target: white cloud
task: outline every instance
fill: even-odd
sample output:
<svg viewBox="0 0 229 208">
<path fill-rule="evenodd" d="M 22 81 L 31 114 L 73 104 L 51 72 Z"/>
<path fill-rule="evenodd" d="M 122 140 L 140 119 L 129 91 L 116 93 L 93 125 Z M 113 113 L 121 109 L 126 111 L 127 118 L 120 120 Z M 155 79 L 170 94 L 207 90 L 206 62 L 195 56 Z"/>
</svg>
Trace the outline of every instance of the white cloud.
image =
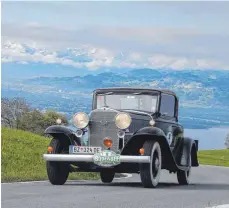
<svg viewBox="0 0 229 208">
<path fill-rule="evenodd" d="M 3 62 L 1 63 L 13 62 L 12 57 L 2 57 L 1 61 Z"/>
<path fill-rule="evenodd" d="M 94 70 L 98 69 L 102 67 L 113 67 L 142 68 L 169 68 L 178 70 L 187 69 L 229 69 L 229 66 L 221 63 L 217 61 L 209 59 L 197 59 L 175 56 L 169 56 L 161 54 L 144 54 L 137 52 L 133 52 L 122 54 L 120 56 L 120 52 L 108 50 L 109 49 L 95 47 L 88 45 L 77 48 L 69 48 L 65 51 L 58 51 L 48 50 L 45 48 L 37 47 L 35 43 L 28 45 L 16 42 L 6 41 L 2 47 L 2 62 L 15 62 L 23 64 L 27 64 L 30 62 L 39 62 L 47 64 L 59 64 L 63 65 L 72 66 L 76 68 L 80 68 L 85 67 L 89 69 Z M 89 61 L 81 62 L 83 61 L 79 58 L 79 60 L 73 60 L 78 57 L 84 58 L 85 58 Z M 66 55 L 59 56 L 63 53 Z"/>
<path fill-rule="evenodd" d="M 24 64 L 29 64 L 29 63 L 25 61 L 22 61 L 18 63 L 22 64 L 26 65 Z"/>
<path fill-rule="evenodd" d="M 104 67 L 151 68 L 168 68 L 180 70 L 185 69 L 229 69 L 229 61 L 227 55 L 229 52 L 228 41 L 229 43 L 229 36 L 225 35 L 209 34 L 205 32 L 194 29 L 156 28 L 138 27 L 128 28 L 96 27 L 74 31 L 63 28 L 52 28 L 41 25 L 35 22 L 31 22 L 22 26 L 10 24 L 2 26 L 2 62 L 17 62 L 23 64 L 31 62 L 38 62 L 50 64 L 59 64 L 71 66 L 78 68 L 83 67 L 94 70 Z"/>
<path fill-rule="evenodd" d="M 130 52 L 130 53 L 127 58 L 128 58 L 129 61 L 141 62 L 143 58 L 141 54 L 137 52 Z"/>
<path fill-rule="evenodd" d="M 81 65 L 78 63 L 76 63 L 71 60 L 63 58 L 59 58 L 57 52 L 49 52 L 48 55 L 46 50 L 41 48 L 34 48 L 35 44 L 32 44 L 33 48 L 25 44 L 21 44 L 16 42 L 7 41 L 6 43 L 3 43 L 2 52 L 2 62 L 17 62 L 23 64 L 25 64 L 29 62 L 40 62 L 48 64 L 54 64 L 71 65 L 75 67 L 79 67 Z M 35 51 L 31 54 L 25 50 L 27 49 L 31 49 L 31 48 Z"/>
</svg>

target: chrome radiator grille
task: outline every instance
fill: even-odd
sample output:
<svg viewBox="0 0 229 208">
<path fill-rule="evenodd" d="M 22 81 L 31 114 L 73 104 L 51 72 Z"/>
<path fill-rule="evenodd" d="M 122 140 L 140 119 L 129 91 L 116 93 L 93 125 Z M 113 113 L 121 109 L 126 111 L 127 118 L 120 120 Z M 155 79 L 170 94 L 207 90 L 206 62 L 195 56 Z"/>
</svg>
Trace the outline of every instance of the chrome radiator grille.
<svg viewBox="0 0 229 208">
<path fill-rule="evenodd" d="M 103 110 L 98 109 L 93 111 L 92 111 L 90 116 L 89 131 L 89 145 L 92 146 L 99 146 L 103 148 L 103 149 L 107 148 L 103 145 L 103 141 L 105 137 L 110 137 L 113 141 L 113 145 L 111 149 L 112 150 L 116 152 L 118 151 L 119 145 L 119 140 L 117 134 L 117 129 L 115 123 L 115 117 L 117 114 L 117 112 L 112 110 Z"/>
</svg>

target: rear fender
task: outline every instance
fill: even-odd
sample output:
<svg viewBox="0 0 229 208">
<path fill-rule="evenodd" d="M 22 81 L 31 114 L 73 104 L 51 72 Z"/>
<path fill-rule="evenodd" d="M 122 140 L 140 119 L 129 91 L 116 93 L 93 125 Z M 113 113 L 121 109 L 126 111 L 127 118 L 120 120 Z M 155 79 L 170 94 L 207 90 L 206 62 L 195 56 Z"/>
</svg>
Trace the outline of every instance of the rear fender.
<svg viewBox="0 0 229 208">
<path fill-rule="evenodd" d="M 160 129 L 156 127 L 144 127 L 135 133 L 128 141 L 121 153 L 123 155 L 139 155 L 139 150 L 143 145 L 146 140 L 153 140 L 157 141 L 160 145 L 162 154 L 162 168 L 175 171 L 178 169 L 171 151 L 166 137 L 163 131 Z"/>
<path fill-rule="evenodd" d="M 81 145 L 81 141 L 80 138 L 76 137 L 75 133 L 70 129 L 64 126 L 56 125 L 54 125 L 47 128 L 44 133 L 56 138 L 63 142 L 65 142 L 72 145 L 77 144 L 77 145 Z"/>
<path fill-rule="evenodd" d="M 191 165 L 194 166 L 199 166 L 197 155 L 198 147 L 198 141 L 196 140 L 194 140 L 188 137 L 184 137 L 183 139 L 182 137 L 182 145 L 180 149 L 178 147 L 177 152 L 174 152 L 174 155 L 181 155 L 180 159 L 176 158 L 177 159 L 177 163 L 182 166 L 189 166 L 190 162 L 190 158 L 191 160 Z M 180 154 L 179 152 L 180 150 Z"/>
<path fill-rule="evenodd" d="M 196 167 L 199 166 L 198 158 L 197 154 L 198 150 L 198 140 L 196 140 L 190 139 L 192 140 L 191 147 L 191 156 L 192 166 Z"/>
</svg>

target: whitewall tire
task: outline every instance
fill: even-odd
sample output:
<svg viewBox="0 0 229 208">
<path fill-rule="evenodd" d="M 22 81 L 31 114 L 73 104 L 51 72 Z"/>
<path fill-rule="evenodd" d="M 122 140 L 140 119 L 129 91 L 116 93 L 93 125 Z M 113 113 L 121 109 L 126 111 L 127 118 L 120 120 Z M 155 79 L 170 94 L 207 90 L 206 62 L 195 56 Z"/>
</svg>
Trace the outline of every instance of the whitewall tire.
<svg viewBox="0 0 229 208">
<path fill-rule="evenodd" d="M 145 188 L 154 188 L 158 185 L 161 173 L 161 169 L 162 161 L 161 151 L 160 144 L 156 141 L 147 140 L 144 144 L 143 146 L 144 150 L 144 155 L 146 156 L 150 156 L 150 163 L 144 163 L 140 164 L 140 175 L 142 183 Z"/>
</svg>

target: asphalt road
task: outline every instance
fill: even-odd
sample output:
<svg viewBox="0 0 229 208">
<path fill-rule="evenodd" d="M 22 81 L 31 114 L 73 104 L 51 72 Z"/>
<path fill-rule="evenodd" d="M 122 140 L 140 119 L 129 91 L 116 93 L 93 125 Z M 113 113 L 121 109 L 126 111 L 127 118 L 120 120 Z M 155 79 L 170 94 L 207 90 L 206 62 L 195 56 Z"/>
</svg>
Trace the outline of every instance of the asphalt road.
<svg viewBox="0 0 229 208">
<path fill-rule="evenodd" d="M 5 208 L 86 208 L 143 208 L 181 208 L 185 207 L 190 208 L 199 208 L 210 207 L 222 204 L 229 204 L 229 168 L 213 167 L 205 167 L 201 166 L 192 170 L 192 183 L 188 186 L 178 186 L 175 174 L 168 174 L 168 171 L 163 172 L 158 188 L 154 189 L 150 189 L 142 188 L 139 175 L 133 175 L 132 177 L 124 179 L 114 180 L 112 184 L 103 184 L 99 181 L 69 181 L 63 186 L 52 186 L 49 182 L 27 183 L 2 184 L 2 207 Z"/>
</svg>

